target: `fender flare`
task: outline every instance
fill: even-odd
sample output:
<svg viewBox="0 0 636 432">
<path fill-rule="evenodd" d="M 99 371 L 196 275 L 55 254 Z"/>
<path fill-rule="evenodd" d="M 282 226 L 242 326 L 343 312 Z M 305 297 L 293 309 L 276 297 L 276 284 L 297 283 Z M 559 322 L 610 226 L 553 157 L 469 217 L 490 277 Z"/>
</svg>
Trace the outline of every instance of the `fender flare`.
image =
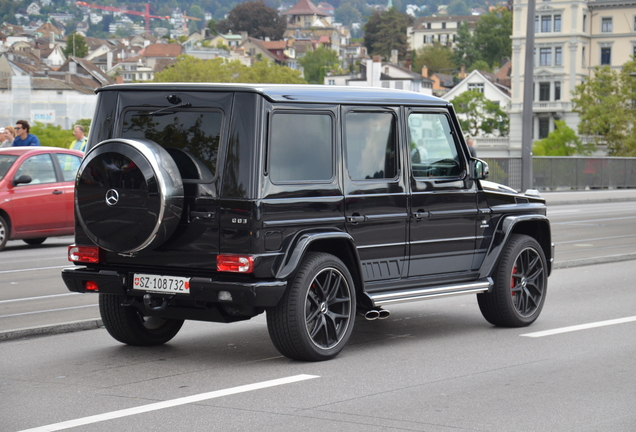
<svg viewBox="0 0 636 432">
<path fill-rule="evenodd" d="M 358 275 L 362 275 L 362 270 L 357 250 L 355 243 L 351 235 L 343 231 L 325 230 L 309 230 L 297 233 L 291 240 L 285 249 L 284 253 L 277 257 L 272 268 L 273 275 L 277 279 L 287 279 L 297 269 L 306 253 L 312 244 L 318 241 L 333 239 L 344 240 L 350 245 L 350 251 L 353 255 Z"/>
<path fill-rule="evenodd" d="M 497 264 L 502 250 L 513 232 L 515 226 L 522 222 L 535 221 L 544 224 L 548 232 L 548 239 L 551 239 L 550 225 L 548 217 L 540 214 L 533 214 L 529 215 L 512 215 L 503 217 L 493 235 L 493 239 L 491 243 L 485 258 L 479 270 L 480 278 L 490 277 L 493 270 Z M 544 250 L 548 267 L 548 275 L 551 271 L 551 265 L 553 257 L 551 255 L 549 243 L 548 250 L 545 250 L 545 245 L 541 245 Z"/>
</svg>

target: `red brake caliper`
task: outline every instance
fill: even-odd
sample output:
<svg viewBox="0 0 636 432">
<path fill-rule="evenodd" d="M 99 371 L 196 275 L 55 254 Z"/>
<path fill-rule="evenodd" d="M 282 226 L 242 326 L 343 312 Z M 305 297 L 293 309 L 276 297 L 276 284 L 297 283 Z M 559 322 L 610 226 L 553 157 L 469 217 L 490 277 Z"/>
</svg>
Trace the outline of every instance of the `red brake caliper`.
<svg viewBox="0 0 636 432">
<path fill-rule="evenodd" d="M 515 277 L 511 276 L 511 286 L 510 284 L 511 289 L 511 293 L 513 297 L 515 296 L 515 292 L 512 290 L 515 286 L 515 283 L 514 278 Z M 516 274 L 517 272 L 517 268 L 515 265 L 512 270 L 512 275 Z"/>
</svg>

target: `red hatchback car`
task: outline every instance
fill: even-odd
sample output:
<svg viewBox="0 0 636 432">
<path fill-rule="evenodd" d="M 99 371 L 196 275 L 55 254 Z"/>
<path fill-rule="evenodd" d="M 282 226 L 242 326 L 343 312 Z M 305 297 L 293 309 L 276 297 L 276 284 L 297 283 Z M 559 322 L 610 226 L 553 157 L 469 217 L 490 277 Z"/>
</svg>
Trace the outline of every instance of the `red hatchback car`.
<svg viewBox="0 0 636 432">
<path fill-rule="evenodd" d="M 83 157 L 83 152 L 67 149 L 41 146 L 43 147 L 13 147 L 0 149 L 0 251 L 4 248 L 8 240 L 22 239 L 28 244 L 41 244 L 47 237 L 69 235 L 74 233 L 74 186 L 76 173 Z"/>
</svg>

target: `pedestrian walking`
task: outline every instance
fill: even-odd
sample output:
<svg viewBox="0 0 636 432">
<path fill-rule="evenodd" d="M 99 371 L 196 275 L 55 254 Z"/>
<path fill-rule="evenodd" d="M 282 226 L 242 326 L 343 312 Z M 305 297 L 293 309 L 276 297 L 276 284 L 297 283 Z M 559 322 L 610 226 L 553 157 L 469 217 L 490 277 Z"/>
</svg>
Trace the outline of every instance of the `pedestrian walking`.
<svg viewBox="0 0 636 432">
<path fill-rule="evenodd" d="M 16 136 L 13 142 L 12 146 L 40 146 L 40 143 L 38 139 L 35 135 L 29 133 L 30 131 L 30 127 L 29 123 L 25 120 L 17 120 L 15 128 Z"/>
</svg>

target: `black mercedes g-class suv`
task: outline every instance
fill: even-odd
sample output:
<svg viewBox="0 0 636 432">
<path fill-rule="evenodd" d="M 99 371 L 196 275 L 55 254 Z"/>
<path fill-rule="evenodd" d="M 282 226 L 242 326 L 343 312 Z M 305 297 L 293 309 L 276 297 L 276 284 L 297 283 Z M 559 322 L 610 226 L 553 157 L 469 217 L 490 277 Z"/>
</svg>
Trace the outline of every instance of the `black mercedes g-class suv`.
<svg viewBox="0 0 636 432">
<path fill-rule="evenodd" d="M 270 338 L 281 353 L 295 360 L 326 360 L 338 354 L 350 338 L 357 312 L 371 319 L 388 317 L 387 304 L 475 292 L 482 315 L 492 324 L 502 326 L 527 326 L 536 320 L 544 305 L 553 252 L 545 202 L 534 193 L 520 194 L 510 188 L 485 181 L 489 169 L 485 162 L 470 157 L 451 103 L 413 92 L 368 88 L 316 86 L 219 84 L 133 84 L 109 86 L 98 90 L 98 102 L 86 154 L 76 177 L 76 241 L 69 249 L 69 259 L 79 266 L 61 272 L 69 291 L 98 293 L 100 312 L 106 329 L 118 341 L 133 345 L 161 345 L 175 336 L 186 319 L 219 322 L 245 321 L 265 311 Z"/>
</svg>

